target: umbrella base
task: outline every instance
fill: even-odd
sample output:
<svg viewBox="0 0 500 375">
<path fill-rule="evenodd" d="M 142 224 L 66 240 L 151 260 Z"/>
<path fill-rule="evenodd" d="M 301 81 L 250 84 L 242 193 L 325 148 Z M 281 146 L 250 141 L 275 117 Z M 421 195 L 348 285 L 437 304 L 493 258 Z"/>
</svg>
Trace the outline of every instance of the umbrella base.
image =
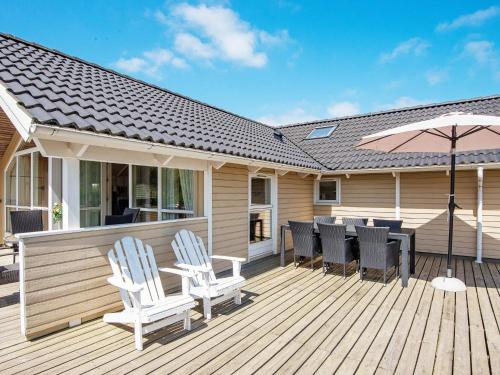
<svg viewBox="0 0 500 375">
<path fill-rule="evenodd" d="M 452 292 L 461 292 L 466 291 L 466 287 L 464 283 L 460 280 L 456 278 L 450 277 L 437 277 L 432 280 L 432 286 L 436 289 Z"/>
</svg>

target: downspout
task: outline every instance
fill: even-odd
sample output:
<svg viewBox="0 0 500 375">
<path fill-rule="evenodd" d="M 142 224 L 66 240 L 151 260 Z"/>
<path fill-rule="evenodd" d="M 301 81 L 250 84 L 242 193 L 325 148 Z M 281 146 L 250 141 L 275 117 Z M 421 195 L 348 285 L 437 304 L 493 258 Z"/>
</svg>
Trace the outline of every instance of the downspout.
<svg viewBox="0 0 500 375">
<path fill-rule="evenodd" d="M 401 173 L 397 172 L 395 174 L 395 219 L 398 220 L 400 219 L 400 174 Z"/>
<path fill-rule="evenodd" d="M 476 263 L 482 263 L 482 252 L 483 248 L 482 244 L 483 234 L 483 184 L 484 170 L 482 166 L 477 168 L 477 229 L 476 242 L 477 256 Z"/>
</svg>

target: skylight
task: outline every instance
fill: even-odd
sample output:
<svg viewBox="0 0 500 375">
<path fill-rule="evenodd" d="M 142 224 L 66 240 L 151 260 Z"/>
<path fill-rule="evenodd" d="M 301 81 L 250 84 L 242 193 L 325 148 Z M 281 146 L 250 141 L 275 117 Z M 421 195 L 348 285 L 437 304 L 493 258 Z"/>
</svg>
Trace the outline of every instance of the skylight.
<svg viewBox="0 0 500 375">
<path fill-rule="evenodd" d="M 318 127 L 312 130 L 306 138 L 309 139 L 325 138 L 330 136 L 337 126 L 335 125 L 330 125 L 332 126 L 328 126 Z"/>
</svg>

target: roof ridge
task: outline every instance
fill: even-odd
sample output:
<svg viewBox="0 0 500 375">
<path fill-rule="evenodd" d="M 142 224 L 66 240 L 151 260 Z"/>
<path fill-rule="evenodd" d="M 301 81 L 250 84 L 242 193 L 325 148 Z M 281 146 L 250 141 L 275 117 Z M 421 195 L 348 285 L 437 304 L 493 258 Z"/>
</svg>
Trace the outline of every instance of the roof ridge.
<svg viewBox="0 0 500 375">
<path fill-rule="evenodd" d="M 338 117 L 312 121 L 287 124 L 283 125 L 279 125 L 277 128 L 281 129 L 300 126 L 325 123 L 359 118 L 402 112 L 418 109 L 430 108 L 454 104 L 469 103 L 469 102 L 480 101 L 495 99 L 500 98 L 500 94 L 494 94 L 487 96 L 481 96 L 472 98 L 453 100 L 435 103 L 423 104 L 408 107 L 404 107 L 385 110 L 380 111 L 368 112 L 361 114 L 349 116 Z"/>
<path fill-rule="evenodd" d="M 96 68 L 122 77 L 156 89 L 179 97 L 211 108 L 257 124 L 259 124 L 268 128 L 274 129 L 278 128 L 263 123 L 235 113 L 225 109 L 207 103 L 165 88 L 131 76 L 86 60 L 40 44 L 30 41 L 28 41 L 12 34 L 6 33 L 0 31 L 0 36 L 9 39 L 50 52 Z"/>
</svg>

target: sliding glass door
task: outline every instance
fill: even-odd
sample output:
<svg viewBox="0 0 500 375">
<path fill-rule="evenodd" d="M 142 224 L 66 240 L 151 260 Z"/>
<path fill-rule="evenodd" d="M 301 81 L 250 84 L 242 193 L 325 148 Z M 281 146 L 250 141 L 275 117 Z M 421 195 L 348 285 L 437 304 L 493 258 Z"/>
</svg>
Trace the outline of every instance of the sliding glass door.
<svg viewBox="0 0 500 375">
<path fill-rule="evenodd" d="M 80 228 L 89 227 L 101 225 L 102 209 L 102 177 L 101 164 L 100 162 L 86 161 L 80 161 Z"/>
</svg>

